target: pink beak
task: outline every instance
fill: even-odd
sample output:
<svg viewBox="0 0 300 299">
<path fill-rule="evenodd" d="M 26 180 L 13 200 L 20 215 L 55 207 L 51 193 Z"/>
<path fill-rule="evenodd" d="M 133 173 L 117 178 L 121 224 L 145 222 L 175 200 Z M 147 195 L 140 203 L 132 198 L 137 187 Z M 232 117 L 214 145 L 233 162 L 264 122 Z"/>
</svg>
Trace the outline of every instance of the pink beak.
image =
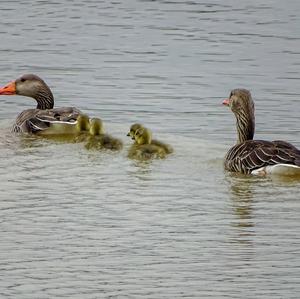
<svg viewBox="0 0 300 299">
<path fill-rule="evenodd" d="M 222 104 L 228 106 L 229 106 L 230 100 L 228 99 L 224 99 L 226 100 L 223 100 Z"/>
</svg>

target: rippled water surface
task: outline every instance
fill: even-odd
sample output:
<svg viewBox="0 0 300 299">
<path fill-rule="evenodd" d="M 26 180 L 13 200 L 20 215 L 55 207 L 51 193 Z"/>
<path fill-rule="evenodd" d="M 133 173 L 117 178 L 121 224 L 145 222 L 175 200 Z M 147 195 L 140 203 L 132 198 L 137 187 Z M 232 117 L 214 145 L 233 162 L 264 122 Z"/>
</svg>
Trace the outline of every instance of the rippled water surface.
<svg viewBox="0 0 300 299">
<path fill-rule="evenodd" d="M 125 146 L 121 153 L 87 151 L 81 143 L 70 143 L 10 135 L 10 128 L 18 112 L 35 106 L 31 99 L 18 96 L 1 96 L 0 115 L 0 298 L 299 298 L 300 288 L 300 180 L 248 177 L 224 173 L 222 163 L 225 152 L 235 142 L 236 136 L 233 114 L 220 104 L 234 87 L 250 88 L 256 103 L 256 137 L 262 139 L 284 139 L 300 147 L 299 115 L 300 87 L 300 36 L 299 1 L 140 1 L 136 0 L 124 1 L 13 1 L 1 2 L 0 37 L 0 86 L 26 73 L 36 73 L 48 83 L 54 93 L 57 106 L 75 106 L 92 116 L 101 116 L 109 133 L 122 139 Z M 176 151 L 166 159 L 146 163 L 129 160 L 126 155 L 131 142 L 126 136 L 130 124 L 138 121 L 150 127 L 157 138 L 172 144 Z"/>
</svg>

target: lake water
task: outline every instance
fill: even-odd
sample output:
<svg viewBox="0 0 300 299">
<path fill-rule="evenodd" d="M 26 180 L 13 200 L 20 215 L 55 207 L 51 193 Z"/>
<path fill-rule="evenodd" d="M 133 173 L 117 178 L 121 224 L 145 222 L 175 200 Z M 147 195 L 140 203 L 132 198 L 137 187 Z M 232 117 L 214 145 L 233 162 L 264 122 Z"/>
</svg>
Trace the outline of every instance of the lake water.
<svg viewBox="0 0 300 299">
<path fill-rule="evenodd" d="M 223 158 L 227 150 L 236 140 L 235 121 L 231 112 L 220 104 L 233 88 L 242 87 L 250 89 L 256 104 L 256 139 L 283 139 L 300 147 L 299 117 L 300 113 L 300 36 L 299 1 L 260 0 L 250 1 L 145 1 L 131 0 L 101 1 L 97 0 L 81 1 L 12 1 L 1 2 L 0 39 L 0 86 L 26 73 L 36 73 L 46 81 L 54 93 L 57 106 L 75 106 L 92 116 L 101 116 L 109 133 L 122 139 L 125 146 L 121 153 L 87 151 L 83 145 L 10 135 L 10 127 L 19 112 L 36 105 L 31 99 L 18 96 L 1 96 L 0 117 L 0 298 L 296 298 L 300 297 L 300 180 L 248 177 L 224 173 Z M 131 142 L 126 136 L 129 126 L 138 120 L 151 128 L 155 137 L 173 145 L 175 152 L 166 159 L 145 163 L 129 160 L 126 155 Z"/>
</svg>

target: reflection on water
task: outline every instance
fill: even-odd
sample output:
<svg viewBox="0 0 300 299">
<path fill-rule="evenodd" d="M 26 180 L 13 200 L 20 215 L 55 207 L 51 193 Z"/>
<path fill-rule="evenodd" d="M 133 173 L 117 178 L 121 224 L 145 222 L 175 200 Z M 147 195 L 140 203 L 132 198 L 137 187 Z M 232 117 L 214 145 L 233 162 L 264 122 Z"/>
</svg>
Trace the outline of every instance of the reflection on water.
<svg viewBox="0 0 300 299">
<path fill-rule="evenodd" d="M 152 165 L 153 161 L 145 161 L 133 160 L 132 162 L 133 168 L 129 169 L 128 174 L 129 175 L 135 177 L 140 180 L 147 180 L 148 175 L 151 174 L 151 163 Z"/>
<path fill-rule="evenodd" d="M 260 205 L 259 201 L 263 200 L 271 194 L 273 200 L 278 201 L 284 200 L 284 193 L 292 191 L 300 187 L 300 181 L 298 177 L 279 176 L 261 177 L 248 176 L 229 173 L 231 174 L 226 174 L 226 180 L 228 184 L 231 201 L 232 210 L 235 217 L 231 224 L 234 229 L 234 236 L 232 237 L 232 241 L 244 244 L 252 245 L 253 241 L 255 238 L 255 224 L 257 220 L 257 205 Z M 264 213 L 269 214 L 269 205 L 266 205 Z M 296 194 L 291 194 L 291 198 L 296 199 Z M 277 191 L 281 189 L 281 193 Z"/>
<path fill-rule="evenodd" d="M 241 244 L 248 246 L 253 247 L 253 239 L 255 232 L 254 228 L 255 224 L 253 206 L 253 199 L 255 196 L 253 188 L 255 184 L 259 183 L 257 178 L 252 177 L 238 174 L 227 174 L 226 178 L 229 185 L 229 190 L 231 197 L 231 202 L 232 210 L 234 215 L 234 219 L 231 224 L 234 229 L 234 234 L 231 239 L 231 242 Z"/>
<path fill-rule="evenodd" d="M 17 114 L 36 105 L 31 99 L 18 96 L 1 96 L 0 115 L 0 292 L 0 298 L 218 298 L 298 298 L 300 293 L 299 270 L 299 187 L 299 180 L 288 178 L 256 178 L 223 173 L 222 161 L 227 149 L 235 142 L 236 134 L 233 116 L 220 104 L 233 88 L 242 87 L 250 89 L 256 104 L 256 138 L 270 140 L 286 140 L 300 147 L 299 114 L 299 39 L 299 16 L 300 2 L 265 1 L 210 3 L 199 1 L 117 1 L 76 0 L 72 1 L 8 1 L 1 3 L 0 86 L 26 73 L 36 73 L 46 81 L 53 91 L 56 106 L 75 106 L 92 117 L 101 117 L 110 133 L 123 141 L 125 147 L 118 153 L 85 150 L 84 144 L 34 137 L 12 136 L 9 131 Z M 143 162 L 128 160 L 127 155 L 131 142 L 126 135 L 131 124 L 141 122 L 152 129 L 156 137 L 174 146 L 174 153 L 165 159 Z"/>
</svg>

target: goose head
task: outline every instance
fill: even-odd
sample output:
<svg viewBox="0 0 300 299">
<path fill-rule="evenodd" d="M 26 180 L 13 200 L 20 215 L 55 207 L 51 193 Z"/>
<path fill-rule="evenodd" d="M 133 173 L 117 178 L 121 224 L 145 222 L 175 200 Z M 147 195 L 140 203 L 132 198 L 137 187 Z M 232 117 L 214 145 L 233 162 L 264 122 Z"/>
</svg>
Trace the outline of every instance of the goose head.
<svg viewBox="0 0 300 299">
<path fill-rule="evenodd" d="M 127 136 L 131 137 L 132 140 L 135 140 L 135 134 L 138 129 L 144 127 L 141 124 L 137 123 L 133 124 L 130 128 L 130 130 L 127 134 Z"/>
<path fill-rule="evenodd" d="M 54 100 L 53 95 L 50 89 L 46 83 L 42 79 L 36 75 L 32 74 L 25 74 L 19 78 L 14 81 L 12 81 L 0 89 L 0 95 L 20 95 L 29 97 L 34 98 L 37 102 L 37 109 L 52 109 L 54 105 Z"/>
<path fill-rule="evenodd" d="M 230 96 L 229 98 L 224 100 L 223 103 L 224 105 L 229 106 L 234 114 L 245 113 L 250 114 L 254 114 L 254 103 L 252 99 L 250 91 L 249 91 L 245 89 L 235 89 L 231 91 Z"/>
<path fill-rule="evenodd" d="M 247 140 L 252 140 L 254 135 L 255 126 L 254 103 L 250 91 L 243 89 L 235 89 L 231 91 L 229 98 L 224 100 L 223 104 L 230 107 L 236 118 L 237 123 L 238 137 L 238 141 L 239 143 L 243 142 Z"/>
</svg>

